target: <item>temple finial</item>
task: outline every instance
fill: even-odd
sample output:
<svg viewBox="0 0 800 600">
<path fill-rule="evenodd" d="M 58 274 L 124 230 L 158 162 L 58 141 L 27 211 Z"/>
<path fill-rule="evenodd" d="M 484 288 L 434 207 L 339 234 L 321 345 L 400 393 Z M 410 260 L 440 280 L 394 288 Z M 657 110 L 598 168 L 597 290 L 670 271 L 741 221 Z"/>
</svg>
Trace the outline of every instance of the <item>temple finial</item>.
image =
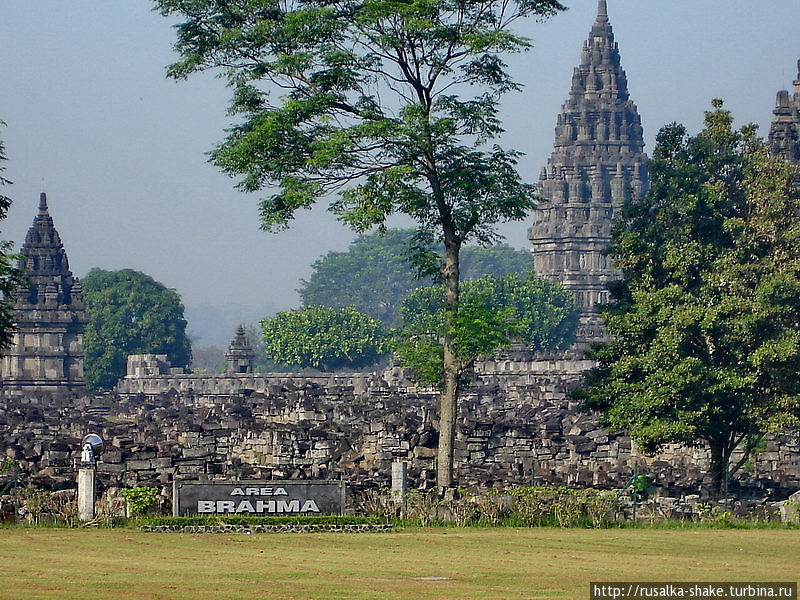
<svg viewBox="0 0 800 600">
<path fill-rule="evenodd" d="M 47 212 L 48 210 L 47 200 L 46 193 L 42 192 L 40 195 L 39 207 L 39 211 L 42 212 Z"/>
<path fill-rule="evenodd" d="M 599 0 L 598 5 L 598 20 L 608 20 L 607 0 Z"/>
</svg>

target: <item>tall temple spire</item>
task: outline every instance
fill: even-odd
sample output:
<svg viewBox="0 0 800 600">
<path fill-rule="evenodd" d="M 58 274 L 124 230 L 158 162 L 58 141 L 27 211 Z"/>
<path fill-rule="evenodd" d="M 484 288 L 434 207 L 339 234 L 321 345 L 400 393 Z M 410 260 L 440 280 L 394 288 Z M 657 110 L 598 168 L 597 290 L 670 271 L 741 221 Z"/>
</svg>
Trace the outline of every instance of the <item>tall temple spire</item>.
<svg viewBox="0 0 800 600">
<path fill-rule="evenodd" d="M 776 107 L 773 112 L 773 118 L 769 135 L 769 142 L 773 153 L 784 156 L 790 162 L 800 165 L 800 61 L 798 61 L 798 78 L 793 82 L 794 88 L 794 95 L 786 90 L 779 91 L 776 100 Z"/>
<path fill-rule="evenodd" d="M 798 59 L 797 66 L 798 71 L 797 78 L 793 83 L 795 87 L 795 92 L 796 94 L 800 94 L 800 59 Z"/>
<path fill-rule="evenodd" d="M 72 275 L 63 245 L 48 210 L 46 195 L 41 193 L 37 212 L 20 251 L 19 267 L 24 271 L 25 283 L 17 289 L 14 302 L 16 331 L 10 348 L 4 353 L 0 367 L 3 393 L 18 393 L 32 391 L 65 391 L 83 388 L 83 332 L 88 319 L 83 305 L 81 283 Z"/>
<path fill-rule="evenodd" d="M 611 225 L 615 210 L 619 209 L 627 195 L 646 193 L 648 183 L 642 126 L 635 104 L 630 100 L 626 75 L 621 66 L 619 51 L 608 16 L 606 0 L 599 0 L 597 18 L 583 47 L 580 64 L 574 71 L 570 93 L 557 120 L 554 150 L 545 167 L 538 188 L 544 201 L 534 213 L 533 223 L 529 230 L 535 270 L 538 275 L 562 283 L 574 293 L 581 315 L 576 341 L 579 347 L 585 347 L 587 343 L 604 339 L 604 330 L 595 305 L 608 301 L 607 284 L 620 276 L 604 253 L 610 242 Z"/>
</svg>

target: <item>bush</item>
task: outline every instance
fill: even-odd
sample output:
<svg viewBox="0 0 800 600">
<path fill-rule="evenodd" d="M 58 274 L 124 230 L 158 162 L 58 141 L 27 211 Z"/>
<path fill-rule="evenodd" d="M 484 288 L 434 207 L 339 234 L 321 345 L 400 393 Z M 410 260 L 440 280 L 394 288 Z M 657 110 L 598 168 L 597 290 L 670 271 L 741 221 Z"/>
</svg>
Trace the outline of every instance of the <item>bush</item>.
<svg viewBox="0 0 800 600">
<path fill-rule="evenodd" d="M 138 487 L 136 488 L 124 488 L 120 490 L 120 494 L 126 500 L 127 506 L 127 512 L 130 517 L 137 517 L 144 516 L 152 508 L 158 505 L 160 494 L 160 489 L 151 487 Z"/>
<path fill-rule="evenodd" d="M 507 495 L 501 495 L 498 489 L 493 489 L 475 498 L 475 503 L 478 513 L 478 519 L 492 526 L 498 525 L 502 519 L 510 514 L 511 510 L 510 497 Z"/>
<path fill-rule="evenodd" d="M 438 497 L 436 490 L 427 491 L 417 490 L 413 490 L 404 496 L 401 518 L 416 521 L 423 527 L 431 525 L 433 522 L 438 521 L 438 510 L 441 503 Z"/>
<path fill-rule="evenodd" d="M 369 489 L 356 496 L 355 501 L 357 513 L 380 517 L 386 520 L 396 518 L 399 510 L 399 503 L 392 498 L 388 489 L 383 489 L 379 490 L 373 489 Z"/>
<path fill-rule="evenodd" d="M 601 527 L 608 523 L 608 516 L 612 509 L 616 498 L 616 492 L 590 489 L 574 489 L 563 487 L 524 487 L 512 489 L 509 493 L 517 499 L 511 515 L 527 526 L 591 527 Z"/>
<path fill-rule="evenodd" d="M 29 485 L 14 492 L 15 500 L 18 507 L 18 514 L 24 523 L 31 525 L 49 525 L 73 527 L 78 523 L 78 514 L 75 490 L 64 490 L 56 492 L 52 492 Z"/>
</svg>

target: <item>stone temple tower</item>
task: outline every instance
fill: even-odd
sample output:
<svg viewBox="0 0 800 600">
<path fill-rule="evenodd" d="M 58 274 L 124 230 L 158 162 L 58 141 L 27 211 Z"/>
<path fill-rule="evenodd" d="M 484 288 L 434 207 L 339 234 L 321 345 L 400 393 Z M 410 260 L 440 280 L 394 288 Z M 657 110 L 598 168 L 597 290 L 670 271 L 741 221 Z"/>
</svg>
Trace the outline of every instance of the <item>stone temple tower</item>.
<svg viewBox="0 0 800 600">
<path fill-rule="evenodd" d="M 598 15 L 582 52 L 580 65 L 574 71 L 571 90 L 557 121 L 555 148 L 540 176 L 539 192 L 543 200 L 534 213 L 533 223 L 529 230 L 535 272 L 540 276 L 563 283 L 573 293 L 581 314 L 576 343 L 579 348 L 586 348 L 588 343 L 605 339 L 601 320 L 595 305 L 609 301 L 606 284 L 620 276 L 603 253 L 609 244 L 612 219 L 627 195 L 647 193 L 648 185 L 642 126 L 636 107 L 628 94 L 627 81 L 608 16 L 606 0 L 599 0 Z"/>
<path fill-rule="evenodd" d="M 769 143 L 774 153 L 782 155 L 790 162 L 800 165 L 800 61 L 798 61 L 798 73 L 797 78 L 794 82 L 794 93 L 790 96 L 790 92 L 785 90 L 778 92 L 776 106 L 769 136 Z"/>
<path fill-rule="evenodd" d="M 255 357 L 255 353 L 247 338 L 244 328 L 240 325 L 237 330 L 234 338 L 225 354 L 227 365 L 226 372 L 230 374 L 236 373 L 241 374 L 248 374 L 253 372 L 253 364 Z"/>
<path fill-rule="evenodd" d="M 83 333 L 87 321 L 80 282 L 71 273 L 65 251 L 48 210 L 46 195 L 42 192 L 37 216 L 28 232 L 21 252 L 20 266 L 25 272 L 25 284 L 17 290 L 14 307 L 17 331 L 14 335 L 11 346 L 4 354 L 0 363 L 3 392 L 12 394 L 34 391 L 59 392 L 81 390 L 84 386 L 83 362 L 84 358 Z"/>
</svg>

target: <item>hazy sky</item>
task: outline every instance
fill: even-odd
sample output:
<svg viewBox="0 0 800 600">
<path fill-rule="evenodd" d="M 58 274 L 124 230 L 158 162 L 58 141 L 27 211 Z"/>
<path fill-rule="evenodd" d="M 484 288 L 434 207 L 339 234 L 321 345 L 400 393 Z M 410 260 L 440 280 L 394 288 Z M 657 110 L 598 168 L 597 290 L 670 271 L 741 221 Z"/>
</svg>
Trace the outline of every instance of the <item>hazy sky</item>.
<svg viewBox="0 0 800 600">
<path fill-rule="evenodd" d="M 174 60 L 172 24 L 151 10 L 149 0 L 0 0 L 0 118 L 9 125 L 1 130 L 9 159 L 5 175 L 16 183 L 2 191 L 15 201 L 0 236 L 20 244 L 34 216 L 40 190 L 47 192 L 52 213 L 76 275 L 83 276 L 91 267 L 140 269 L 181 293 L 187 307 L 238 305 L 240 315 L 296 306 L 298 281 L 310 273 L 309 264 L 329 250 L 343 250 L 354 236 L 323 209 L 299 215 L 291 231 L 271 235 L 258 230 L 257 196 L 237 192 L 232 181 L 207 162 L 205 153 L 224 137 L 228 92 L 223 81 L 208 74 L 180 82 L 165 79 L 165 66 Z M 696 132 L 712 97 L 723 97 L 739 122 L 755 122 L 767 133 L 776 92 L 791 87 L 800 53 L 800 0 L 609 0 L 609 12 L 628 76 L 631 94 L 642 116 L 649 152 L 658 127 L 677 120 Z M 522 176 L 533 183 L 551 150 L 556 116 L 569 90 L 572 72 L 596 14 L 597 0 L 565 0 L 571 10 L 544 24 L 529 22 L 520 27 L 534 40 L 535 49 L 510 61 L 514 76 L 526 85 L 523 92 L 505 97 L 502 115 L 507 132 L 502 145 L 527 153 L 521 165 Z M 510 245 L 527 248 L 527 221 L 502 228 Z M 189 322 L 195 333 L 205 331 L 203 324 Z"/>
</svg>

